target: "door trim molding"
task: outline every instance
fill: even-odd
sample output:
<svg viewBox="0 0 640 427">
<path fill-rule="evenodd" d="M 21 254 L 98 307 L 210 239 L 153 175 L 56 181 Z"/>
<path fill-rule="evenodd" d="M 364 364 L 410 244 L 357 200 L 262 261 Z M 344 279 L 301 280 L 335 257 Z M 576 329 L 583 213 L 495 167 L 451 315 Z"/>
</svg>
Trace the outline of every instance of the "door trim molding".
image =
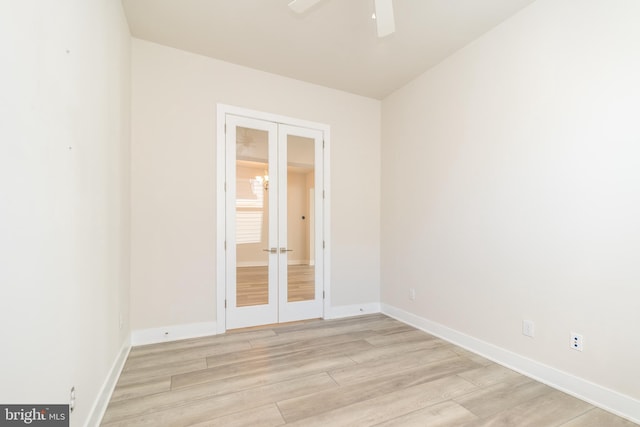
<svg viewBox="0 0 640 427">
<path fill-rule="evenodd" d="M 226 295 L 225 230 L 226 217 L 225 200 L 226 159 L 225 154 L 225 126 L 227 114 L 268 121 L 283 124 L 319 130 L 323 132 L 324 145 L 323 156 L 323 188 L 325 193 L 323 207 L 323 238 L 325 245 L 323 256 L 324 262 L 323 280 L 324 294 L 323 308 L 324 316 L 329 312 L 331 291 L 330 278 L 331 264 L 330 250 L 331 246 L 330 235 L 330 162 L 330 125 L 279 115 L 218 103 L 216 118 L 216 284 L 216 319 L 217 333 L 224 333 L 226 329 L 225 302 Z"/>
</svg>

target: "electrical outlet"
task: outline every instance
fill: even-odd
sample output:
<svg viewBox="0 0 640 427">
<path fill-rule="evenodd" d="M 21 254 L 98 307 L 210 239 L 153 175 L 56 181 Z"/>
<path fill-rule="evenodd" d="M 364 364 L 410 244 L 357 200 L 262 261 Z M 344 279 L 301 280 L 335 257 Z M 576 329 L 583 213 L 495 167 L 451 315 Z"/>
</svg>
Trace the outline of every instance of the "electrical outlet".
<svg viewBox="0 0 640 427">
<path fill-rule="evenodd" d="M 534 337 L 534 322 L 530 320 L 523 320 L 522 323 L 522 334 L 529 337 Z"/>
<path fill-rule="evenodd" d="M 584 339 L 582 335 L 577 333 L 571 332 L 571 340 L 570 345 L 572 349 L 579 351 L 583 351 L 584 347 Z"/>
<path fill-rule="evenodd" d="M 75 408 L 76 400 L 76 395 L 75 388 L 73 385 L 70 391 L 70 401 L 69 408 L 70 412 L 73 412 Z"/>
<path fill-rule="evenodd" d="M 410 288 L 409 291 L 409 299 L 413 301 L 414 301 L 416 297 L 416 293 L 415 288 Z"/>
</svg>

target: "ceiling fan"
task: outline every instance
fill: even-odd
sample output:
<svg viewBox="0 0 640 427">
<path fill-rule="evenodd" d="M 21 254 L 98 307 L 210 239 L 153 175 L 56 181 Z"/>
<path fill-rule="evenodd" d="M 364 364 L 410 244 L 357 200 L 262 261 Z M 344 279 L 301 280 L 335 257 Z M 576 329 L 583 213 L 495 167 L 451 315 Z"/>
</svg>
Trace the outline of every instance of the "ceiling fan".
<svg viewBox="0 0 640 427">
<path fill-rule="evenodd" d="M 389 35 L 395 32 L 395 25 L 393 5 L 392 0 L 374 0 L 375 11 L 373 17 L 376 20 L 378 37 L 381 38 Z M 305 12 L 316 4 L 323 0 L 292 0 L 288 5 L 295 13 L 303 13 Z"/>
</svg>

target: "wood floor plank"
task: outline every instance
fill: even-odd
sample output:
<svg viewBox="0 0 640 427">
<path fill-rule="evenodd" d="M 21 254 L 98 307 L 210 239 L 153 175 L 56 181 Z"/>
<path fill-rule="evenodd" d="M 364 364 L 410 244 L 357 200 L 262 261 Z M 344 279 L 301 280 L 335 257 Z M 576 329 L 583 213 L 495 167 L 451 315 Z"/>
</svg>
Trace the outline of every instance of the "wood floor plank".
<svg viewBox="0 0 640 427">
<path fill-rule="evenodd" d="M 551 389 L 548 393 L 515 406 L 500 412 L 488 418 L 466 424 L 465 427 L 510 427 L 514 426 L 523 427 L 534 427 L 557 426 L 569 421 L 587 412 L 592 406 L 587 403 L 572 397 L 562 392 Z"/>
<path fill-rule="evenodd" d="M 505 409 L 505 407 L 512 407 L 550 392 L 551 388 L 541 383 L 528 379 L 523 382 L 516 379 L 515 381 L 498 383 L 486 388 L 481 388 L 476 391 L 454 399 L 458 403 L 480 418 L 486 418 L 495 414 Z"/>
<path fill-rule="evenodd" d="M 329 372 L 336 382 L 341 385 L 351 384 L 365 381 L 377 376 L 383 376 L 395 372 L 401 372 L 405 370 L 415 369 L 435 361 L 450 359 L 460 359 L 451 349 L 443 348 L 438 348 L 436 349 L 421 349 L 406 353 L 393 358 L 384 358 L 371 360 L 357 365 L 334 369 Z"/>
<path fill-rule="evenodd" d="M 199 423 L 189 425 L 189 427 L 274 427 L 279 426 L 284 424 L 284 420 L 275 404 L 271 404 L 239 412 Z"/>
<path fill-rule="evenodd" d="M 255 374 L 250 373 L 222 379 L 214 382 L 207 382 L 152 395 L 141 398 L 136 398 L 125 401 L 112 402 L 112 417 L 127 417 L 136 412 L 147 413 L 170 407 L 181 402 L 203 398 L 209 396 L 230 393 L 234 391 L 257 387 L 262 385 L 282 382 L 293 378 L 302 377 L 321 372 L 325 372 L 333 368 L 355 364 L 352 360 L 343 356 L 314 360 L 299 366 L 282 366 Z"/>
<path fill-rule="evenodd" d="M 143 382 L 159 378 L 169 378 L 174 375 L 186 373 L 201 370 L 207 368 L 206 358 L 200 358 L 148 366 L 144 366 L 133 369 L 123 370 L 118 382 L 117 387 Z"/>
<path fill-rule="evenodd" d="M 234 334 L 238 331 L 246 331 L 267 329 L 273 331 L 275 335 L 286 336 L 291 333 L 305 331 L 309 332 L 309 334 L 302 334 L 306 336 L 311 336 L 311 331 L 320 330 L 330 331 L 337 328 L 342 329 L 349 328 L 346 332 L 374 331 L 380 334 L 377 330 L 391 327 L 391 322 L 396 322 L 392 326 L 397 326 L 397 321 L 387 318 L 374 317 L 371 315 L 365 315 L 366 319 L 361 322 L 359 322 L 353 318 L 338 319 L 332 320 L 313 319 L 293 322 L 289 322 L 282 324 L 274 324 L 227 331 L 227 334 Z M 323 335 L 331 335 L 331 333 L 326 333 Z M 340 334 L 345 332 L 336 332 Z"/>
<path fill-rule="evenodd" d="M 265 359 L 260 359 L 229 364 L 173 376 L 171 386 L 173 390 L 241 375 L 259 375 L 266 373 L 279 371 L 304 370 L 316 371 L 330 369 L 334 367 L 344 367 L 356 364 L 349 358 L 341 354 L 343 350 L 339 347 L 330 347 L 326 346 L 318 349 L 310 349 L 293 353 L 285 353 Z"/>
<path fill-rule="evenodd" d="M 277 356 L 284 353 L 301 351 L 311 348 L 317 348 L 325 346 L 338 345 L 355 341 L 361 341 L 372 336 L 376 335 L 376 332 L 366 330 L 360 331 L 349 332 L 315 338 L 303 339 L 290 341 L 286 340 L 282 343 L 275 345 L 262 346 L 258 345 L 249 350 L 238 353 L 234 353 L 220 354 L 207 358 L 207 363 L 209 367 L 222 364 L 226 364 L 231 359 L 239 355 L 246 360 L 248 360 L 257 354 Z"/>
<path fill-rule="evenodd" d="M 169 363 L 186 361 L 187 360 L 204 359 L 204 358 L 220 354 L 233 353 L 248 350 L 252 347 L 247 340 L 236 342 L 208 345 L 166 352 L 155 353 L 128 359 L 123 370 L 135 369 L 157 365 L 163 365 Z"/>
<path fill-rule="evenodd" d="M 475 370 L 464 372 L 459 375 L 481 387 L 488 387 L 503 382 L 515 383 L 519 381 L 524 382 L 528 381 L 528 378 L 514 371 L 500 365 L 494 363 Z"/>
<path fill-rule="evenodd" d="M 318 321 L 318 320 L 295 322 L 280 324 L 276 325 L 275 332 L 281 334 L 303 330 L 322 329 L 334 327 L 341 327 L 351 325 L 366 329 L 372 329 L 372 325 L 388 325 L 394 322 L 393 325 L 401 324 L 401 323 L 382 314 L 378 313 L 374 313 L 365 315 L 335 319 Z"/>
<path fill-rule="evenodd" d="M 447 401 L 421 409 L 379 424 L 375 427 L 423 427 L 427 426 L 432 427 L 458 427 L 464 424 L 477 419 L 477 417 L 463 407 L 452 401 Z"/>
<path fill-rule="evenodd" d="M 111 398 L 111 402 L 116 402 L 128 399 L 169 391 L 171 386 L 171 377 L 166 377 L 164 378 L 158 378 L 149 380 L 142 382 L 123 385 L 118 384 L 114 390 Z"/>
<path fill-rule="evenodd" d="M 372 318 L 366 323 L 360 324 L 368 330 L 372 330 L 384 335 L 393 333 L 406 332 L 416 329 L 394 319 L 388 318 L 382 318 L 378 319 Z"/>
<path fill-rule="evenodd" d="M 476 363 L 464 358 L 456 358 L 431 363 L 416 369 L 389 373 L 385 376 L 378 377 L 359 383 L 342 386 L 329 392 L 319 392 L 306 396 L 279 401 L 278 405 L 286 421 L 291 422 L 355 403 L 390 393 L 397 390 L 425 383 L 478 367 Z"/>
<path fill-rule="evenodd" d="M 382 395 L 372 399 L 362 401 L 310 417 L 302 419 L 289 425 L 309 427 L 320 426 L 330 426 L 334 427 L 347 426 L 371 426 L 395 418 L 449 399 L 476 389 L 478 387 L 459 377 L 451 376 Z"/>
<path fill-rule="evenodd" d="M 156 353 L 165 353 L 169 351 L 186 350 L 191 348 L 224 344 L 241 341 L 246 341 L 253 339 L 265 338 L 276 335 L 272 329 L 267 330 L 249 331 L 240 333 L 216 335 L 198 338 L 179 340 L 133 347 L 129 355 L 129 359 L 135 359 L 138 357 L 145 356 Z"/>
<path fill-rule="evenodd" d="M 486 358 L 479 355 L 457 346 L 453 345 L 452 348 L 456 353 L 460 355 L 468 358 L 484 366 L 492 365 L 494 362 Z"/>
<path fill-rule="evenodd" d="M 369 329 L 373 330 L 383 335 L 389 335 L 399 333 L 410 332 L 416 329 L 406 324 L 403 324 L 396 321 L 395 323 L 391 323 L 387 322 L 383 324 L 377 325 L 370 325 Z"/>
<path fill-rule="evenodd" d="M 395 356 L 418 350 L 431 349 L 448 346 L 448 344 L 442 340 L 432 339 L 428 340 L 420 341 L 413 341 L 405 343 L 395 344 L 384 346 L 372 346 L 370 343 L 370 348 L 365 350 L 360 350 L 345 353 L 354 360 L 359 363 Z"/>
<path fill-rule="evenodd" d="M 594 408 L 586 413 L 575 418 L 560 426 L 561 427 L 631 427 L 639 425 L 630 421 L 614 415 L 598 408 Z"/>
<path fill-rule="evenodd" d="M 280 333 L 273 337 L 250 340 L 251 348 L 262 348 L 281 345 L 285 345 L 298 342 L 307 342 L 322 338 L 331 339 L 329 337 L 354 333 L 362 333 L 367 334 L 371 337 L 378 336 L 379 334 L 361 325 L 345 325 L 345 326 L 322 328 L 317 328 L 307 331 L 304 330 L 285 333 Z"/>
<path fill-rule="evenodd" d="M 394 334 L 388 335 L 382 334 L 378 334 L 366 340 L 373 345 L 378 346 L 386 346 L 395 344 L 411 342 L 422 341 L 436 338 L 431 335 L 427 334 L 424 332 L 415 329 L 410 331 Z"/>
<path fill-rule="evenodd" d="M 288 396 L 299 396 L 311 393 L 315 391 L 332 389 L 337 387 L 336 383 L 326 374 L 322 373 L 309 376 L 300 376 L 289 380 L 248 389 L 219 395 L 212 397 L 203 396 L 196 400 L 190 399 L 178 401 L 174 404 L 163 408 L 145 408 L 144 412 L 131 411 L 128 416 L 107 419 L 103 425 L 110 427 L 131 427 L 186 426 L 207 421 L 218 417 L 228 415 L 274 403 Z M 108 410 L 105 416 L 110 414 Z"/>
<path fill-rule="evenodd" d="M 212 356 L 206 359 L 207 367 L 211 368 L 224 365 L 228 365 L 237 363 L 276 358 L 282 355 L 297 353 L 314 349 L 320 349 L 328 347 L 334 351 L 339 348 L 342 354 L 348 355 L 352 352 L 366 351 L 374 347 L 363 339 L 371 335 L 368 331 L 367 333 L 360 333 L 344 334 L 331 337 L 331 339 L 320 339 L 293 343 L 286 345 L 262 348 L 252 349 L 238 353 L 231 353 Z"/>
</svg>

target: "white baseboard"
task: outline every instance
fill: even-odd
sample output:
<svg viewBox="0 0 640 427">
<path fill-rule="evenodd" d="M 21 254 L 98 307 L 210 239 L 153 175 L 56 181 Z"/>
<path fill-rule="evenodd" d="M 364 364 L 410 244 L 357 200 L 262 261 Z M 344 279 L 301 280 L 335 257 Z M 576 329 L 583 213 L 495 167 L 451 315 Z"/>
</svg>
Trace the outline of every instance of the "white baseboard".
<svg viewBox="0 0 640 427">
<path fill-rule="evenodd" d="M 354 316 L 366 314 L 376 313 L 380 312 L 380 303 L 366 303 L 364 304 L 349 305 L 339 306 L 334 306 L 329 308 L 325 314 L 324 319 L 335 319 Z"/>
<path fill-rule="evenodd" d="M 640 423 L 640 401 L 631 397 L 593 383 L 571 374 L 527 358 L 513 352 L 462 333 L 443 325 L 383 303 L 381 307 L 381 312 L 389 316 L 457 345 L 480 355 L 529 377 L 587 402 L 636 423 Z"/>
<path fill-rule="evenodd" d="M 128 336 L 123 343 L 121 349 L 116 358 L 110 370 L 90 411 L 84 426 L 89 427 L 99 426 L 106 410 L 119 377 L 121 373 L 131 348 L 130 337 Z"/>
<path fill-rule="evenodd" d="M 158 343 L 214 335 L 218 334 L 216 322 L 201 322 L 199 323 L 183 324 L 170 326 L 132 331 L 131 341 L 131 345 L 134 346 Z"/>
</svg>

